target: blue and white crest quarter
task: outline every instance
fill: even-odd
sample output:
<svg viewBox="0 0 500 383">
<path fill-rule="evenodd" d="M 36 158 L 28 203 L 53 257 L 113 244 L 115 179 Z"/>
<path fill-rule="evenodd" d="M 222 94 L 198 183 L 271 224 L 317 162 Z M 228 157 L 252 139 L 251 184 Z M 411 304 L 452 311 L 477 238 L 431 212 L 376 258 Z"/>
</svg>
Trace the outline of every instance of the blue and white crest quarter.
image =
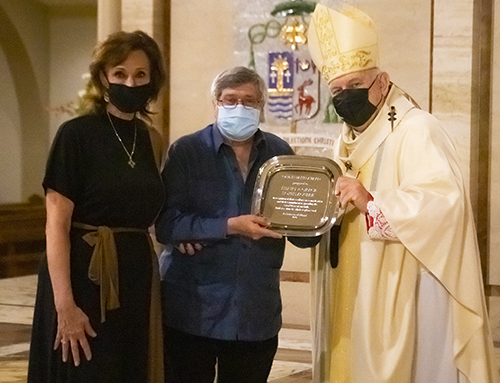
<svg viewBox="0 0 500 383">
<path fill-rule="evenodd" d="M 269 71 L 268 86 L 269 98 L 268 109 L 272 117 L 279 119 L 294 120 L 311 119 L 319 111 L 319 73 L 307 52 L 298 52 L 284 51 L 282 52 L 269 52 L 268 57 Z"/>
</svg>

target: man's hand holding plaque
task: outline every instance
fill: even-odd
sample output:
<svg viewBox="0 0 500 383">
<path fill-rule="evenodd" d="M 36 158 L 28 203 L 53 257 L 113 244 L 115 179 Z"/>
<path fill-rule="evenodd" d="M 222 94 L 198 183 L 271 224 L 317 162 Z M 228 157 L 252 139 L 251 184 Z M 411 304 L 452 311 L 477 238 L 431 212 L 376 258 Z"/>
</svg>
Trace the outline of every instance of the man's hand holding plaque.
<svg viewBox="0 0 500 383">
<path fill-rule="evenodd" d="M 329 230 L 337 220 L 339 209 L 335 192 L 335 185 L 337 180 L 342 174 L 339 166 L 333 161 L 324 157 L 302 156 L 295 156 L 291 155 L 274 157 L 266 162 L 260 169 L 255 185 L 252 212 L 264 218 L 269 222 L 268 228 L 284 235 L 308 237 L 318 236 Z"/>
<path fill-rule="evenodd" d="M 267 229 L 269 223 L 267 219 L 263 217 L 250 214 L 248 215 L 242 215 L 235 217 L 229 218 L 228 222 L 227 235 L 242 235 L 257 240 L 263 237 L 269 237 L 279 239 L 283 237 L 280 233 Z"/>
</svg>

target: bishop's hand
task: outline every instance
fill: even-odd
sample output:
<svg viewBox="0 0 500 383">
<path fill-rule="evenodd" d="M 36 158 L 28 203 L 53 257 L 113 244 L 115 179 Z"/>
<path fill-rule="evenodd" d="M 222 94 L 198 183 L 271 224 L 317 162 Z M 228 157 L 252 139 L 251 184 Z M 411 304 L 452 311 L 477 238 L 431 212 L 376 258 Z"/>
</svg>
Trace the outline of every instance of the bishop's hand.
<svg viewBox="0 0 500 383">
<path fill-rule="evenodd" d="M 342 176 L 337 179 L 335 189 L 335 193 L 338 198 L 340 209 L 346 209 L 348 204 L 351 203 L 363 214 L 367 212 L 367 203 L 372 199 L 370 194 L 359 180 L 351 177 Z"/>
</svg>

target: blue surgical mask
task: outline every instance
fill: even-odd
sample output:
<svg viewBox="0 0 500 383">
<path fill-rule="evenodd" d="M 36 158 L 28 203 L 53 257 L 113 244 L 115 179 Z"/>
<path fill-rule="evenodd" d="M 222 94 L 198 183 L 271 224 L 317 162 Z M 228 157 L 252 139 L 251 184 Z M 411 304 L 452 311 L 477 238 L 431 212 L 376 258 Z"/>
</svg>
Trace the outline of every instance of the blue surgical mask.
<svg viewBox="0 0 500 383">
<path fill-rule="evenodd" d="M 260 119 L 260 110 L 252 108 L 248 109 L 239 104 L 235 108 L 229 109 L 219 106 L 218 107 L 217 125 L 221 133 L 224 137 L 233 141 L 240 142 L 247 140 L 254 135 L 258 128 Z"/>
</svg>

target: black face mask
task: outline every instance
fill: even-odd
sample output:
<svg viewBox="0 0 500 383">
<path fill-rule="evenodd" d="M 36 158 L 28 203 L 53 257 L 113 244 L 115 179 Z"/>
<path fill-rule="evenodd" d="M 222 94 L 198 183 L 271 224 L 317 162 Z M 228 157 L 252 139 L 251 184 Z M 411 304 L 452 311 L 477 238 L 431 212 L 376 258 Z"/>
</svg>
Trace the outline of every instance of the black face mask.
<svg viewBox="0 0 500 383">
<path fill-rule="evenodd" d="M 333 102 L 335 109 L 338 114 L 345 122 L 347 124 L 354 127 L 358 127 L 364 125 L 376 111 L 378 108 L 369 101 L 369 90 L 376 80 L 376 78 L 368 88 L 354 89 L 345 89 L 333 98 Z"/>
<path fill-rule="evenodd" d="M 109 97 L 109 101 L 122 112 L 127 113 L 134 113 L 140 110 L 146 106 L 151 97 L 152 91 L 152 87 L 151 82 L 141 86 L 131 87 L 121 84 L 110 83 L 108 91 Z"/>
</svg>

